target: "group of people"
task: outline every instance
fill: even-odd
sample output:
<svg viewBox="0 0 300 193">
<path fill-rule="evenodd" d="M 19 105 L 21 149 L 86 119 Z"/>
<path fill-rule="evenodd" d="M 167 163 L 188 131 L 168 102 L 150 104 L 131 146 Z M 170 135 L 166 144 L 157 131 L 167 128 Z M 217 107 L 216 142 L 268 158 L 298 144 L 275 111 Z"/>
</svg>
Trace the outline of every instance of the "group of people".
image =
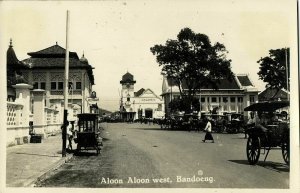
<svg viewBox="0 0 300 193">
<path fill-rule="evenodd" d="M 257 112 L 257 114 L 254 113 L 256 112 L 250 112 L 250 117 L 247 123 L 247 128 L 245 131 L 245 138 L 247 138 L 247 130 L 250 128 L 255 126 L 256 127 L 261 128 L 261 130 L 265 132 L 269 129 L 267 129 L 267 125 L 271 124 L 276 121 L 279 122 L 283 121 L 275 114 L 274 113 L 264 114 L 261 112 Z M 211 143 L 214 143 L 214 139 L 211 133 L 212 131 L 212 126 L 211 121 L 212 121 L 210 117 L 207 118 L 207 123 L 204 130 L 206 133 L 204 139 L 201 141 L 206 142 L 206 140 L 209 140 L 213 142 Z"/>
</svg>

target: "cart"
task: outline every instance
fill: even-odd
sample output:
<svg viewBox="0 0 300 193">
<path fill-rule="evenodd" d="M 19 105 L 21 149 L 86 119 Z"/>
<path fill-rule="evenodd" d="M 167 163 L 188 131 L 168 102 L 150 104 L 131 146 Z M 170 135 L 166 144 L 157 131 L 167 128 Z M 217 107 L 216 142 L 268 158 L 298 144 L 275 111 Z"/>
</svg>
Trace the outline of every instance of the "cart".
<svg viewBox="0 0 300 193">
<path fill-rule="evenodd" d="M 258 125 L 251 127 L 248 131 L 249 136 L 246 149 L 247 157 L 248 161 L 250 165 L 255 165 L 258 161 L 261 153 L 265 155 L 264 161 L 265 161 L 271 149 L 280 148 L 282 153 L 283 158 L 286 164 L 289 164 L 290 147 L 289 144 L 290 140 L 289 139 L 289 124 L 288 119 L 284 120 L 272 120 L 267 124 L 262 127 Z M 275 110 L 290 106 L 289 105 L 289 102 L 283 101 L 275 101 L 277 102 L 272 102 L 256 103 L 245 108 L 244 111 L 256 111 L 264 115 L 276 115 Z"/>
<path fill-rule="evenodd" d="M 79 152 L 84 149 L 85 150 L 95 150 L 97 155 L 100 153 L 101 147 L 102 145 L 103 147 L 102 141 L 102 137 L 101 139 L 98 124 L 98 114 L 88 113 L 84 113 L 82 114 L 78 114 L 78 129 L 75 140 L 74 140 L 77 145 L 77 152 Z"/>
<path fill-rule="evenodd" d="M 245 126 L 244 123 L 244 119 L 243 114 L 237 113 L 227 113 L 225 114 L 227 117 L 228 122 L 227 120 L 226 131 L 228 133 L 239 133 L 243 131 Z"/>
</svg>

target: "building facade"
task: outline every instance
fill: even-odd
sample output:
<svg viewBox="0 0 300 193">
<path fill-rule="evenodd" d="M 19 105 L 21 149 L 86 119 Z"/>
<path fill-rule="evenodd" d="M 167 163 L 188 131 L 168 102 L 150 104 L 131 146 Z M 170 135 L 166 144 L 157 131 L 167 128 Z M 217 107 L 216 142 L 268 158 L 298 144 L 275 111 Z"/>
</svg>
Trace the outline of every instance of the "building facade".
<svg viewBox="0 0 300 193">
<path fill-rule="evenodd" d="M 63 114 L 64 87 L 65 55 L 66 50 L 58 45 L 57 44 L 42 50 L 28 53 L 30 57 L 22 61 L 27 67 L 21 70 L 23 77 L 28 84 L 33 85 L 33 89 L 41 89 L 45 91 L 45 106 L 57 109 L 61 115 L 61 121 Z M 97 98 L 92 97 L 92 87 L 94 84 L 93 68 L 89 63 L 87 59 L 83 55 L 80 60 L 76 52 L 69 52 L 69 93 L 68 102 L 69 106 L 68 115 L 68 120 L 72 120 L 76 119 L 78 113 L 87 113 L 92 111 L 95 106 Z"/>
<path fill-rule="evenodd" d="M 7 51 L 7 106 L 6 119 L 7 131 L 7 146 L 19 144 L 28 143 L 32 134 L 38 134 L 45 137 L 61 132 L 61 128 L 63 121 L 64 99 L 63 91 L 64 85 L 65 49 L 57 45 L 52 46 L 37 52 L 32 52 L 28 53 L 31 57 L 22 61 L 18 60 L 12 45 L 12 40 Z M 68 121 L 75 121 L 78 113 L 90 112 L 97 113 L 99 100 L 94 92 L 92 92 L 92 85 L 94 85 L 94 78 L 92 68 L 83 56 L 80 60 L 75 52 L 70 52 L 69 94 Z"/>
<path fill-rule="evenodd" d="M 144 118 L 157 119 L 164 117 L 164 103 L 161 97 L 157 96 L 150 88 L 146 89 L 142 88 L 136 92 L 135 91 L 134 85 L 136 82 L 134 79 L 133 75 L 128 72 L 122 76 L 122 80 L 119 82 L 122 86 L 121 92 L 120 107 L 120 112 L 122 120 L 132 120 Z"/>
<path fill-rule="evenodd" d="M 232 81 L 226 80 L 221 80 L 218 85 L 218 89 L 216 90 L 210 87 L 203 87 L 197 91 L 196 96 L 199 100 L 200 104 L 200 108 L 201 114 L 205 114 L 212 113 L 213 109 L 217 109 L 217 114 L 232 113 L 242 113 L 246 117 L 248 116 L 248 112 L 244 112 L 244 108 L 254 103 L 258 102 L 258 92 L 259 92 L 247 75 L 243 74 L 235 75 Z M 179 89 L 174 80 L 165 76 L 164 75 L 162 86 L 162 96 L 165 104 L 165 108 L 166 116 L 170 115 L 171 110 L 168 104 L 174 99 L 180 97 Z M 183 89 L 188 89 L 184 86 L 183 84 Z"/>
</svg>

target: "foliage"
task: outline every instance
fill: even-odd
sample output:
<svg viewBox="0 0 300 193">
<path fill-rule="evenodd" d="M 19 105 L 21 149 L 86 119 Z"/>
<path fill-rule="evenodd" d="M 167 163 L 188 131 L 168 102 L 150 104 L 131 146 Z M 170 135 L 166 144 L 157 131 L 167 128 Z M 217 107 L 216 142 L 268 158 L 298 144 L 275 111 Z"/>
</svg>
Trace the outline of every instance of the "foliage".
<svg viewBox="0 0 300 193">
<path fill-rule="evenodd" d="M 172 112 L 180 111 L 184 111 L 188 113 L 191 113 L 191 111 L 198 111 L 200 110 L 200 106 L 199 99 L 193 97 L 191 101 L 186 98 L 177 98 L 172 100 L 169 104 L 169 106 L 172 110 Z M 192 105 L 192 110 L 191 108 Z"/>
<path fill-rule="evenodd" d="M 166 74 L 167 77 L 173 79 L 175 84 L 179 87 L 180 94 L 182 99 L 187 98 L 187 101 L 191 101 L 199 89 L 204 87 L 211 86 L 216 89 L 218 84 L 222 78 L 232 79 L 233 75 L 231 68 L 231 60 L 227 59 L 226 56 L 227 52 L 224 45 L 218 42 L 212 45 L 207 35 L 198 33 L 194 33 L 190 28 L 184 28 L 179 33 L 176 40 L 167 40 L 165 45 L 156 45 L 150 48 L 151 52 L 156 56 L 157 61 L 162 68 L 162 73 Z"/>
<path fill-rule="evenodd" d="M 288 79 L 290 76 L 290 71 L 286 72 L 286 66 L 289 70 L 290 66 L 290 59 L 289 48 L 280 48 L 282 49 L 269 50 L 269 56 L 264 57 L 259 60 L 258 62 L 260 65 L 260 69 L 258 73 L 260 79 L 267 83 L 266 87 L 268 88 L 269 87 L 277 90 L 278 91 L 284 88 L 288 90 L 287 85 L 287 76 L 286 76 L 288 73 Z M 274 96 L 278 93 L 276 91 L 276 93 Z"/>
</svg>

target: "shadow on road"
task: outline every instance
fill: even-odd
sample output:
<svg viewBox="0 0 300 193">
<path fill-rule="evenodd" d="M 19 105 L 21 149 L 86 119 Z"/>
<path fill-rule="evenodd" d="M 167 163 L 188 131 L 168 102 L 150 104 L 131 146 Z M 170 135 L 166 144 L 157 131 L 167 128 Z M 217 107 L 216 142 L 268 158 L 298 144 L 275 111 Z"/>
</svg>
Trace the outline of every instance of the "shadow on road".
<svg viewBox="0 0 300 193">
<path fill-rule="evenodd" d="M 278 172 L 289 172 L 290 170 L 288 165 L 281 163 L 274 162 L 270 161 L 260 161 L 255 165 L 257 166 L 264 167 L 264 168 Z M 229 160 L 227 161 L 233 162 L 238 164 L 249 165 L 250 165 L 248 161 L 246 160 Z"/>
<path fill-rule="evenodd" d="M 20 153 L 16 152 L 15 154 L 29 155 L 32 156 L 32 155 L 36 156 L 40 156 L 51 157 L 60 157 L 62 156 L 55 155 L 51 155 L 41 154 L 27 153 Z"/>
<path fill-rule="evenodd" d="M 89 156 L 87 157 L 92 156 L 98 156 L 96 152 L 94 151 L 87 151 L 81 152 L 83 151 L 77 152 L 75 150 L 74 155 L 75 156 Z M 101 155 L 100 153 L 99 155 Z"/>
</svg>

